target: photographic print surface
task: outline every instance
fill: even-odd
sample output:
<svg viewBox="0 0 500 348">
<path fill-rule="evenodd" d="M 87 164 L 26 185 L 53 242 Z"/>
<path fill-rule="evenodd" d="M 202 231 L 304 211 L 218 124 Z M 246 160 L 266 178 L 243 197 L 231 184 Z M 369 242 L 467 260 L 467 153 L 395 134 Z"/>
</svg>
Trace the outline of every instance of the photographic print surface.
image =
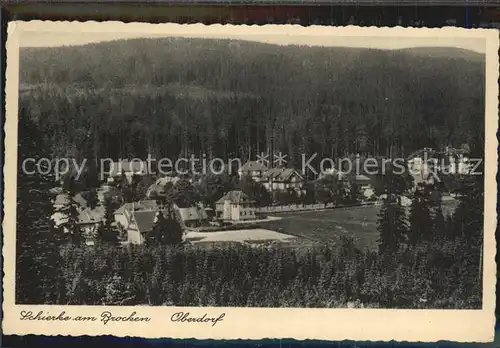
<svg viewBox="0 0 500 348">
<path fill-rule="evenodd" d="M 143 307 L 157 312 L 171 307 L 163 320 L 175 325 L 203 325 L 214 330 L 228 324 L 232 307 L 240 313 L 313 313 L 318 310 L 375 313 L 379 311 L 403 315 L 406 309 L 419 309 L 423 319 L 429 312 L 464 315 L 462 326 L 475 315 L 490 321 L 494 280 L 484 278 L 494 269 L 494 229 L 495 209 L 497 87 L 487 84 L 489 67 L 498 75 L 498 33 L 489 31 L 392 29 L 353 29 L 344 32 L 330 28 L 288 26 L 254 27 L 175 25 L 138 27 L 115 23 L 114 31 L 102 24 L 72 23 L 65 32 L 55 23 L 38 23 L 43 30 L 17 30 L 15 45 L 16 71 L 8 75 L 8 151 L 12 151 L 5 177 L 11 179 L 12 209 L 5 212 L 12 253 L 11 290 L 15 321 L 33 326 L 61 320 L 78 326 L 77 311 L 100 306 L 96 319 L 105 330 L 114 322 L 148 324 L 155 316 L 140 315 Z M 459 325 L 447 330 L 459 336 Z"/>
</svg>

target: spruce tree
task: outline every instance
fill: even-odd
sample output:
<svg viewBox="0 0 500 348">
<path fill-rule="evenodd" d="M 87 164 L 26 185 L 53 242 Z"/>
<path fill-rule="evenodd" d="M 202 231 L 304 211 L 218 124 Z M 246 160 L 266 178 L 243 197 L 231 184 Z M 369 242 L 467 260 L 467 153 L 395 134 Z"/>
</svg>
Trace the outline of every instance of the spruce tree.
<svg viewBox="0 0 500 348">
<path fill-rule="evenodd" d="M 68 200 L 67 204 L 59 211 L 65 216 L 65 220 L 60 226 L 69 237 L 73 244 L 77 245 L 81 245 L 84 241 L 82 233 L 78 224 L 79 222 L 79 204 L 75 200 L 76 191 L 75 190 L 75 184 L 76 184 L 74 179 L 70 179 L 65 185 L 64 192 Z"/>
<path fill-rule="evenodd" d="M 434 203 L 431 207 L 432 239 L 442 239 L 447 237 L 448 232 L 448 228 L 446 219 L 443 213 L 442 205 L 440 201 Z"/>
<path fill-rule="evenodd" d="M 170 207 L 164 212 L 158 212 L 153 227 L 152 231 L 148 235 L 146 241 L 146 245 L 150 246 L 165 245 L 179 245 L 182 241 L 182 236 L 183 232 L 182 228 L 176 218 L 172 207 Z"/>
<path fill-rule="evenodd" d="M 147 236 L 145 243 L 148 246 L 155 247 L 159 245 L 166 245 L 167 235 L 168 223 L 164 216 L 161 212 L 158 212 L 152 229 L 150 233 Z"/>
<path fill-rule="evenodd" d="M 96 208 L 99 202 L 96 189 L 95 188 L 91 188 L 84 197 L 86 200 L 86 204 L 88 208 L 92 209 Z"/>
<path fill-rule="evenodd" d="M 104 200 L 104 207 L 105 211 L 104 216 L 104 221 L 99 226 L 97 233 L 97 237 L 98 241 L 105 243 L 114 244 L 114 245 L 118 244 L 119 240 L 119 233 L 117 229 L 113 226 L 114 216 L 114 206 L 112 201 L 109 197 Z"/>
<path fill-rule="evenodd" d="M 432 228 L 429 223 L 430 223 L 430 215 L 428 195 L 423 191 L 420 190 L 415 193 L 410 210 L 408 237 L 408 244 L 414 245 L 418 243 L 423 240 L 428 240 L 432 232 Z"/>
<path fill-rule="evenodd" d="M 406 220 L 406 215 L 405 208 L 396 202 L 392 203 L 388 198 L 384 202 L 378 215 L 377 228 L 380 234 L 379 241 L 379 253 L 395 253 L 400 247 L 401 243 L 403 243 L 408 232 L 408 228 Z"/>
<path fill-rule="evenodd" d="M 59 252 L 59 240 L 51 217 L 53 213 L 52 200 L 53 198 L 49 190 L 54 187 L 54 179 L 49 175 L 44 175 L 34 168 L 25 168 L 36 172 L 29 174 L 23 170 L 22 164 L 25 159 L 31 158 L 37 161 L 44 156 L 45 151 L 38 128 L 21 110 L 19 121 L 18 171 L 17 194 L 16 255 L 16 303 L 29 304 L 41 304 L 60 303 L 64 301 L 63 294 L 59 291 L 61 287 L 60 268 L 62 261 Z"/>
<path fill-rule="evenodd" d="M 456 237 L 465 238 L 471 245 L 478 246 L 482 244 L 483 236 L 484 206 L 484 176 L 472 176 L 463 180 L 460 190 L 459 203 L 453 215 L 453 231 Z"/>
<path fill-rule="evenodd" d="M 177 245 L 182 243 L 183 237 L 183 230 L 176 217 L 176 215 L 173 206 L 169 206 L 166 212 L 166 224 L 167 232 L 166 245 Z"/>
</svg>

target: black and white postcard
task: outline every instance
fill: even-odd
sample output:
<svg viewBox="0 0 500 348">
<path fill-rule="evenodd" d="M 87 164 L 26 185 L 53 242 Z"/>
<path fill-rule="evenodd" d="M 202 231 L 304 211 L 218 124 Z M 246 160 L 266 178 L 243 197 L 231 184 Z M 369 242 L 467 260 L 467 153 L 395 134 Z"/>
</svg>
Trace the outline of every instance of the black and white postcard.
<svg viewBox="0 0 500 348">
<path fill-rule="evenodd" d="M 4 179 L 5 183 L 3 234 L 4 281 L 3 328 L 4 334 L 97 335 L 184 338 L 245 339 L 280 338 L 336 340 L 457 341 L 491 342 L 494 334 L 496 225 L 499 34 L 494 30 L 333 27 L 286 25 L 246 26 L 33 21 L 11 23 L 8 29 Z"/>
</svg>

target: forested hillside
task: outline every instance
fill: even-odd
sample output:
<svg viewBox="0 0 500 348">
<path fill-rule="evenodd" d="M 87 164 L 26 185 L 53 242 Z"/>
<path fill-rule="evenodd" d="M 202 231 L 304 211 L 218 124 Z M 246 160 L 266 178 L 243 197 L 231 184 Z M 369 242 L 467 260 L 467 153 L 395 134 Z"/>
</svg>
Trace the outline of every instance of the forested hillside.
<svg viewBox="0 0 500 348">
<path fill-rule="evenodd" d="M 267 149 L 282 151 L 298 160 L 301 153 L 332 157 L 358 152 L 386 155 L 392 145 L 393 152 L 406 154 L 417 148 L 468 144 L 472 149 L 480 152 L 484 141 L 484 57 L 473 52 L 461 50 L 450 50 L 452 58 L 446 57 L 444 48 L 431 48 L 388 51 L 353 48 L 283 46 L 243 41 L 185 39 L 135 39 L 71 47 L 43 48 L 22 48 L 20 78 L 21 83 L 20 112 L 26 113 L 36 120 L 53 147 L 55 155 L 62 155 L 72 148 L 83 149 L 85 156 L 121 158 L 143 157 L 147 155 L 176 157 L 185 154 L 247 158 Z"/>
</svg>

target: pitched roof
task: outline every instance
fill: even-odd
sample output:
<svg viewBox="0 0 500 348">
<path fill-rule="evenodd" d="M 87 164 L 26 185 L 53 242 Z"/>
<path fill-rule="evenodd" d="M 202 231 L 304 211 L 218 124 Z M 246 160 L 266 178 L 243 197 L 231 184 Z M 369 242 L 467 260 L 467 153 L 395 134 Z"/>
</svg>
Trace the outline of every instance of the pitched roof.
<svg viewBox="0 0 500 348">
<path fill-rule="evenodd" d="M 347 174 L 343 172 L 338 170 L 337 169 L 332 167 L 324 170 L 320 173 L 319 178 L 323 178 L 327 176 L 335 175 L 339 177 L 340 178 L 346 178 Z"/>
<path fill-rule="evenodd" d="M 66 205 L 70 203 L 69 197 L 66 193 L 62 193 L 62 194 L 57 195 L 54 202 L 54 205 Z M 73 198 L 75 202 L 82 206 L 86 206 L 86 201 L 79 192 Z"/>
<path fill-rule="evenodd" d="M 371 182 L 371 180 L 368 176 L 361 174 L 357 175 L 355 175 L 355 181 L 358 182 Z"/>
<path fill-rule="evenodd" d="M 98 206 L 93 209 L 87 208 L 86 208 L 79 211 L 79 223 L 83 224 L 94 223 L 99 222 L 103 220 L 105 215 L 105 211 L 104 207 L 100 206 Z"/>
<path fill-rule="evenodd" d="M 149 232 L 152 230 L 156 218 L 157 212 L 156 210 L 146 210 L 142 211 L 135 211 L 132 213 L 134 221 L 136 222 L 137 229 L 142 233 Z"/>
<path fill-rule="evenodd" d="M 175 176 L 164 176 L 166 177 L 161 177 L 156 180 L 155 184 L 158 185 L 164 186 L 169 183 L 175 184 L 176 182 L 180 180 L 180 178 Z"/>
<path fill-rule="evenodd" d="M 247 202 L 245 203 L 253 202 L 245 193 L 240 190 L 232 190 L 234 191 L 230 191 L 224 195 L 221 199 L 220 199 L 215 203 L 223 203 L 227 200 L 231 201 L 233 203 L 240 203 Z"/>
<path fill-rule="evenodd" d="M 267 170 L 266 166 L 259 162 L 255 161 L 249 161 L 243 165 L 243 166 L 239 168 L 240 172 L 257 171 L 265 171 Z"/>
<path fill-rule="evenodd" d="M 193 206 L 195 207 L 183 208 L 178 208 L 179 213 L 182 220 L 185 221 L 204 220 L 208 219 L 208 217 L 205 210 L 199 208 L 199 207 Z"/>
<path fill-rule="evenodd" d="M 274 181 L 287 181 L 293 174 L 297 175 L 301 180 L 303 178 L 302 177 L 295 169 L 291 168 L 272 168 L 266 172 L 264 180 L 268 180 L 270 179 Z"/>
<path fill-rule="evenodd" d="M 146 193 L 146 195 L 148 198 L 152 198 L 153 196 L 164 195 L 166 194 L 165 189 L 165 188 L 163 185 L 153 184 L 151 185 L 150 185 Z"/>
<path fill-rule="evenodd" d="M 77 208 L 78 214 L 78 224 L 88 224 L 97 223 L 103 221 L 105 214 L 105 210 L 103 206 L 98 206 L 94 209 L 86 208 Z M 66 222 L 67 222 L 68 218 L 65 213 L 59 211 L 52 214 L 51 218 L 54 222 L 56 226 L 58 226 Z"/>
<path fill-rule="evenodd" d="M 149 210 L 154 210 L 158 209 L 158 205 L 155 200 L 143 200 L 138 202 L 126 203 L 124 204 L 113 213 L 118 214 L 122 214 L 127 210 L 130 212 L 134 211 Z"/>
<path fill-rule="evenodd" d="M 436 153 L 436 151 L 431 148 L 423 148 L 425 149 L 421 149 L 414 152 L 407 157 L 407 160 L 411 160 L 418 157 L 423 157 L 427 152 L 427 158 L 429 158 L 433 157 Z"/>
<path fill-rule="evenodd" d="M 112 176 L 121 175 L 122 171 L 127 172 L 131 172 L 141 174 L 146 174 L 148 169 L 146 161 L 133 161 L 123 160 L 120 162 L 115 162 L 111 163 L 110 168 L 108 174 Z"/>
</svg>

